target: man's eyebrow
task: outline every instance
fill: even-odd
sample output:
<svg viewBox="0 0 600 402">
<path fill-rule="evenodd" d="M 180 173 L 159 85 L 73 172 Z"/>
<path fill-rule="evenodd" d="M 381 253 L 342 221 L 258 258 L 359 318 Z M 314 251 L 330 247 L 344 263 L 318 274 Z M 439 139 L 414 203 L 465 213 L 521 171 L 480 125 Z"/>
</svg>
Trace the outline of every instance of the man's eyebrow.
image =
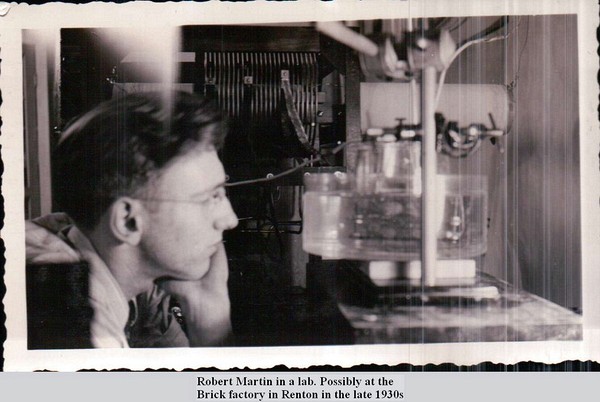
<svg viewBox="0 0 600 402">
<path fill-rule="evenodd" d="M 211 187 L 192 194 L 192 197 L 195 197 L 204 195 L 222 187 L 224 187 L 225 183 L 225 181 L 221 182 L 220 182 Z"/>
</svg>

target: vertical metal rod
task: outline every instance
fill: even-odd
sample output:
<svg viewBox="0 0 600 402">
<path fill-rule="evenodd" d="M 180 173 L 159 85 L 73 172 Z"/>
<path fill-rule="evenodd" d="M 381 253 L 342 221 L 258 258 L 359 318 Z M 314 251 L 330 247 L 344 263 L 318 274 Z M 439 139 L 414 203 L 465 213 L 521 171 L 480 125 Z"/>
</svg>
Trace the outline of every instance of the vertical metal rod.
<svg viewBox="0 0 600 402">
<path fill-rule="evenodd" d="M 423 286 L 435 286 L 436 278 L 437 244 L 437 231 L 435 219 L 437 190 L 436 186 L 437 166 L 435 117 L 435 99 L 437 72 L 435 67 L 429 66 L 423 70 L 421 88 L 422 92 L 421 101 L 421 118 L 423 131 L 422 142 L 422 233 L 421 265 Z"/>
</svg>

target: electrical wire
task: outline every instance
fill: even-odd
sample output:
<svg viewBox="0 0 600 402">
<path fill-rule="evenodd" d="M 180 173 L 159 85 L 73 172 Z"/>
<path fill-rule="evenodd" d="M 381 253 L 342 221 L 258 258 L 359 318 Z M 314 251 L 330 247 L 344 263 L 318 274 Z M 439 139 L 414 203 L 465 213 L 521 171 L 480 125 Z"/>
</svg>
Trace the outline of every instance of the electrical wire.
<svg viewBox="0 0 600 402">
<path fill-rule="evenodd" d="M 472 45 L 485 42 L 486 43 L 494 42 L 494 41 L 507 39 L 515 30 L 519 24 L 510 31 L 505 34 L 496 36 L 490 38 L 486 37 L 480 37 L 467 41 L 460 46 L 453 54 L 450 59 L 447 65 L 442 71 L 439 78 L 438 82 L 438 86 L 434 105 L 435 105 L 434 109 L 437 109 L 441 95 L 447 72 L 449 68 L 452 64 L 455 59 L 466 49 Z M 493 32 L 497 31 L 500 28 L 496 28 Z"/>
<path fill-rule="evenodd" d="M 280 178 L 288 175 L 297 171 L 302 168 L 319 161 L 325 156 L 323 155 L 319 155 L 308 159 L 299 165 L 284 171 L 278 174 L 262 178 L 253 179 L 234 182 L 224 184 L 225 187 L 233 187 L 237 186 L 253 184 L 269 182 Z M 354 141 L 348 141 L 339 145 L 332 149 L 331 154 L 334 155 L 338 153 L 342 150 L 348 145 L 352 143 L 361 142 L 359 139 Z"/>
<path fill-rule="evenodd" d="M 482 39 L 488 37 L 493 33 L 498 31 L 507 25 L 508 25 L 510 17 L 506 16 L 497 20 L 492 24 L 482 31 L 472 36 L 462 43 L 470 42 L 474 40 Z"/>
<path fill-rule="evenodd" d="M 273 192 L 269 191 L 268 204 L 267 206 L 270 211 L 270 216 L 267 216 L 267 219 L 271 221 L 277 241 L 279 246 L 280 254 L 280 258 L 283 258 L 284 248 L 285 248 L 283 239 L 281 233 L 279 229 L 279 224 L 278 220 L 276 216 L 275 206 L 272 197 L 272 193 Z"/>
<path fill-rule="evenodd" d="M 520 76 L 521 62 L 522 56 L 528 41 L 529 33 L 529 17 L 530 16 L 526 17 L 526 26 L 525 39 L 521 48 L 519 52 L 517 64 L 517 71 L 513 79 L 509 85 L 508 86 L 509 89 L 514 89 L 516 86 Z M 518 26 L 519 24 L 520 26 L 520 20 L 519 22 Z"/>
<path fill-rule="evenodd" d="M 453 32 L 454 31 L 461 27 L 468 19 L 468 17 L 465 17 L 455 26 L 453 28 L 449 29 L 449 32 Z"/>
<path fill-rule="evenodd" d="M 299 165 L 295 167 L 289 169 L 278 174 L 262 178 L 253 179 L 234 182 L 224 184 L 225 187 L 232 187 L 252 184 L 269 182 L 280 178 L 288 175 L 310 164 L 321 160 L 321 155 L 308 159 Z"/>
<path fill-rule="evenodd" d="M 478 150 L 481 145 L 482 141 L 481 139 L 477 139 L 474 143 L 467 146 L 463 146 L 462 148 L 458 148 L 455 146 L 451 146 L 444 140 L 442 147 L 444 152 L 450 156 L 457 158 L 464 158 L 472 154 Z"/>
</svg>

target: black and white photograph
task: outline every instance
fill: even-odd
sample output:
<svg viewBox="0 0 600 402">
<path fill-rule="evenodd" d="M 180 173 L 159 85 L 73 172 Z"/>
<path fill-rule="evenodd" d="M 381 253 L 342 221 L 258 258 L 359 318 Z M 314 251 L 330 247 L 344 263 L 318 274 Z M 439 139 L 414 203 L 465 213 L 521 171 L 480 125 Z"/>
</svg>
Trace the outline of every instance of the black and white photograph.
<svg viewBox="0 0 600 402">
<path fill-rule="evenodd" d="M 12 88 L 21 91 L 21 104 L 9 118 L 5 110 L 10 93 L 2 86 L 4 132 L 22 151 L 9 157 L 4 144 L 3 163 L 22 184 L 17 193 L 3 185 L 3 196 L 23 210 L 10 218 L 19 222 L 2 233 L 19 238 L 22 250 L 6 263 L 7 364 L 28 369 L 184 367 L 292 364 L 424 363 L 419 359 L 509 360 L 545 356 L 549 360 L 584 356 L 598 349 L 588 345 L 600 323 L 593 264 L 598 262 L 598 129 L 586 101 L 598 88 L 585 66 L 582 14 L 567 8 L 561 12 L 463 12 L 335 14 L 330 19 L 302 17 L 246 21 L 242 19 L 157 24 L 72 22 L 52 27 L 25 26 L 18 31 L 21 55 Z"/>
</svg>

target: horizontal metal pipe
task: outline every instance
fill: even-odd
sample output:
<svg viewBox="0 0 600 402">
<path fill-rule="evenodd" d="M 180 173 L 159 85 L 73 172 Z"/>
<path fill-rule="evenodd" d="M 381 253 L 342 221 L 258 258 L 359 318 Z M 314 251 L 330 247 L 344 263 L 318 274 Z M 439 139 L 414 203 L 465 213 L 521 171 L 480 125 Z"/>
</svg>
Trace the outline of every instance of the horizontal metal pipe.
<svg viewBox="0 0 600 402">
<path fill-rule="evenodd" d="M 377 44 L 366 37 L 358 33 L 347 27 L 342 22 L 316 22 L 316 29 L 326 35 L 334 39 L 359 52 L 372 57 L 377 56 L 379 50 Z"/>
</svg>

